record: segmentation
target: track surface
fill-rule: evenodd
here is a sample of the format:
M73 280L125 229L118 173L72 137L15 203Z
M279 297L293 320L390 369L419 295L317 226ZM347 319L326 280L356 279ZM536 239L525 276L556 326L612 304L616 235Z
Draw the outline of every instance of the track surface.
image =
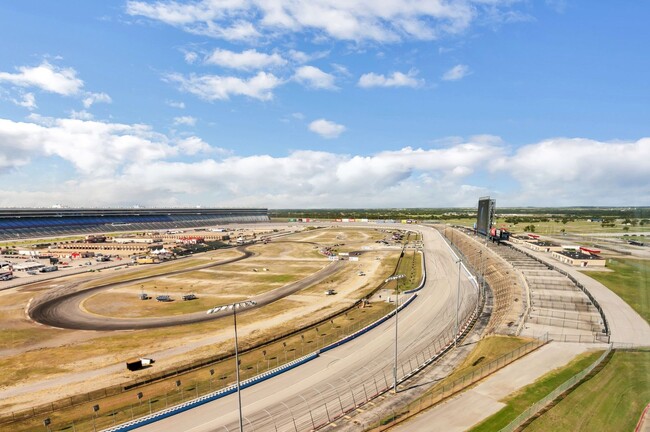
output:
M368 393L372 393L379 382L381 386L392 381L395 329L395 320L391 319L363 336L332 350L297 368L262 382L242 391L245 431L294 431L313 430L315 425L329 424L329 419L342 411L344 407L351 407ZM417 227L423 236L427 277L425 286L411 305L399 313L399 377L403 366L408 371L412 361L422 361L422 354L431 343L454 328L459 273L453 256L438 232L428 227ZM238 430L237 396L233 394L138 429L144 432L184 431L197 432ZM461 274L460 297L460 310L472 309L477 297L476 289L463 270Z
M155 279L164 276L170 276L227 264L248 258L254 254L243 247L238 248L242 255L215 263L170 272L163 275L159 275L142 277L123 282L103 285L80 291L70 292L47 299L33 306L29 311L30 317L37 322L50 326L69 329L110 331L159 328L207 321L232 315L231 311L225 310L209 315L204 312L198 312L176 316L149 318L116 318L85 313L80 307L83 300L99 292L136 283ZM283 286L271 291L249 298L257 303L242 310L249 310L266 305L327 278L337 272L342 267L342 262L336 260L323 269L299 281Z

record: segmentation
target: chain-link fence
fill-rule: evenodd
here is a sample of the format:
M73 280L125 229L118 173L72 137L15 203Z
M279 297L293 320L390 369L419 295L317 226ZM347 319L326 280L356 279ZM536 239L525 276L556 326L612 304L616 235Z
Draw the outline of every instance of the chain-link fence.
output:
M500 432L513 432L559 396L579 383L590 373L610 354L612 348L611 343L605 352L593 363L585 369L572 377L558 387L545 397L527 409L505 427L500 430Z
M414 401L394 410L380 418L378 414L372 422L363 425L364 430L382 431L393 426L398 422L404 419L412 416L439 403L449 397L488 376L538 348L548 342L548 336L543 336L542 338L531 341L510 352L505 354L490 362L478 369L464 375L449 383L443 385L439 388L433 391L428 392Z

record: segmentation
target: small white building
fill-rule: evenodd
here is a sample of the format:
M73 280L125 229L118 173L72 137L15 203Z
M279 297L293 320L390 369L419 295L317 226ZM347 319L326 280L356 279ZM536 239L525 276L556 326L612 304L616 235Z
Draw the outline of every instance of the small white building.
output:
M17 264L13 267L15 271L28 271L37 270L45 267L45 264L44 264L37 262L32 261L28 261L23 263Z

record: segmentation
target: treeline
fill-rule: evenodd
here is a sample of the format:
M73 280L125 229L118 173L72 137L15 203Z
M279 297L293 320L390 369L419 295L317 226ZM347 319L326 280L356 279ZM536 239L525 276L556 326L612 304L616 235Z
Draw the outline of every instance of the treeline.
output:
M393 209L278 209L269 211L271 218L303 218L326 219L348 218L389 219L441 220L460 219L476 219L476 208L395 208ZM626 219L630 221L647 221L650 217L650 207L624 208L577 207L567 208L501 208L497 207L497 215L512 215L506 217L506 223L534 223L554 221L564 223L581 219L596 218L603 219L604 223L612 223L618 219Z
M270 210L269 213L272 218L303 218L326 219L349 218L359 219L363 218L374 219L390 219L443 220L463 218L476 218L476 210L468 209L440 209L418 208L411 208L407 209L315 209L311 210L303 209L290 209Z

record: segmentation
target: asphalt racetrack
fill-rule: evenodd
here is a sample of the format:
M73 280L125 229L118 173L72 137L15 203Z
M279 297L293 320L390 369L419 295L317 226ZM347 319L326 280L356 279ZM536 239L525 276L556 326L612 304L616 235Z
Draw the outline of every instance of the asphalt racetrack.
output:
M231 315L231 310L225 310L207 315L206 311L174 316L147 318L118 318L96 315L84 312L80 306L85 299L101 291L159 278L163 276L170 276L198 270L227 264L248 258L254 254L244 246L237 248L243 255L214 263L187 269L172 271L163 275L159 275L136 278L128 281L103 285L80 291L64 292L68 290L59 290L50 297L32 306L28 312L31 319L42 324L58 328L105 331L146 329L166 327L208 321ZM342 261L334 261L323 269L303 279L248 299L257 303L253 306L244 307L242 311L252 309L266 305L330 277L342 267Z

